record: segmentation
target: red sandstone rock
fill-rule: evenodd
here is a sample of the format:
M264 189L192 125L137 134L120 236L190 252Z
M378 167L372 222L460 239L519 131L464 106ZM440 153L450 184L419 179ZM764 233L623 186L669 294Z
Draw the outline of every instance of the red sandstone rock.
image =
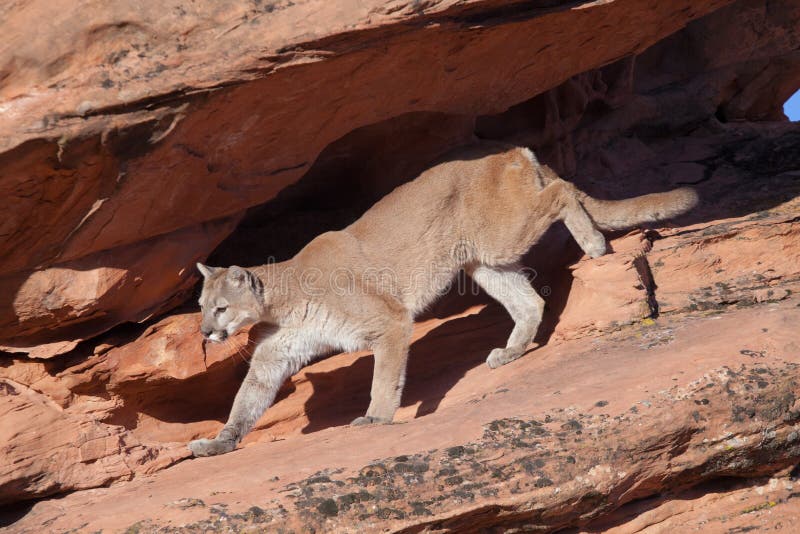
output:
M572 526L587 526L624 505L658 493L666 495L717 477L761 476L791 466L800 454L795 386L798 379L796 323L800 318L796 298L783 302L707 315L676 316L649 326L628 327L611 336L550 344L495 372L473 362L469 335L461 347L463 365L453 358L450 371L459 375L442 400L428 377L409 373L409 396L396 424L358 428L340 427L252 442L225 456L187 461L156 475L108 488L75 493L55 502L42 501L14 526L14 532L35 531L45 523L58 530L82 524L86 530L122 530L137 523L146 532L161 527L183 527L189 531L260 524L265 528L346 532L394 530L460 530L482 526L535 526L547 530ZM366 374L350 379L349 356L341 356L334 375L365 391L370 383ZM315 401L331 404L341 400L326 383L316 383ZM415 416L415 394L426 392L425 402L438 401L436 412ZM797 511L796 504L784 494L774 505ZM439 329L460 327L457 319Z
M183 443L142 443L121 427L101 423L83 412L84 405L64 409L45 395L25 385L3 378L0 382L0 416L3 422L0 432L3 461L0 465L0 504L62 491L98 487L120 480L132 478L134 474L152 473L188 456Z
M195 437L214 434L222 425L249 358L247 334L240 334L226 346L210 344L205 358L198 333L198 314L173 315L150 326L132 340L108 338L97 345L96 353L58 370L53 364L22 360L0 372L9 383L40 392L42 398L75 415L58 419L66 430L88 425L96 434L144 443L171 443L165 464L184 452L183 443ZM756 305L753 287L733 284L739 275L741 234L773 244L758 256L762 264L790 270L775 271L768 283L774 293L764 301L786 301L795 285L797 263L785 253L797 250L793 222L784 215L797 211L797 198L773 208L767 216L734 218L720 224L664 233L647 256L653 266L663 313L668 316L685 313L718 313L733 305ZM493 390L495 379L482 363L490 348L503 342L511 322L498 304L477 304L460 313L427 319L416 326L407 387L398 420L411 421L444 410L457 410ZM550 350L559 354L608 342L597 336L633 336L633 345L648 348L672 344L675 334L672 326L637 327L648 312L644 294L630 260L643 249L641 236L633 234L611 242L615 253L595 261L581 260L574 270L575 280L547 351L541 348L530 353L526 359L551 361ZM362 411L368 402L371 359L366 353L335 356L309 366L295 376L243 445L297 439L299 435L346 423ZM78 480L53 469L38 447L29 445L25 433L12 437L10 453L25 458L29 471L10 471L5 475L18 495L46 493L57 487L81 488L101 484L97 479ZM709 247L713 247L718 280L726 280L724 298L698 307L690 300L680 306L663 304L660 292L684 283L677 295L703 296L710 279L706 266ZM743 357L762 354L761 344L790 359L800 353L800 347L768 326L770 338L755 336L755 346L744 332L734 334L721 326L721 336L731 336L730 343L740 343ZM136 451L150 449L103 448L109 462L123 460L136 472L148 472L163 463L137 465ZM40 435L33 442L64 453L67 466L82 454L72 441L53 442ZM774 314L776 321L791 332L793 321L784 307ZM15 426L16 416L27 422L34 420L26 410L10 413L3 419ZM104 470L105 480L128 479L132 471ZM590 336L583 345L562 346L565 340ZM709 349L702 355L703 367L709 355L726 353L722 348ZM25 479L48 480L48 485L25 486ZM526 384L535 371L518 374L518 380ZM470 299L451 297L452 303L469 303ZM553 294L548 300L552 306L559 295ZM621 384L617 378L608 377L609 383ZM661 266L652 258L667 258ZM552 384L568 384L554 377ZM586 365L601 365L596 358ZM644 381L648 390L653 391L651 382Z
M725 3L638 3L617 1L541 10L489 2L427 4L421 15L404 3L275 5L269 15L236 4L149 11L108 4L91 19L57 21L67 38L54 44L12 37L0 55L0 145L0 191L14 202L0 228L0 349L29 353L0 357L0 501L7 502L114 484L37 504L11 531L142 527L193 525L190 529L220 528L224 509L233 528L269 524L304 530L462 529L469 525L642 529L659 521L680 530L705 521L687 499L712 506L732 526L752 525L708 489L685 489L723 476L764 476L798 461L796 408L791 398L797 381L796 292L800 289L797 184L800 132L795 124L720 121L778 119L781 100L796 82L800 10L793 2L735 2L632 58L606 62L649 45L695 16ZM442 152L474 134L533 145L540 157L595 196L618 198L692 183L704 199L701 208L669 227L615 237L608 257L583 260L567 233L556 228L527 258L548 308L536 351L493 373L482 364L488 350L505 342L511 323L504 310L484 296L449 295L417 323L399 425L361 429L340 428L365 410L373 362L367 353L340 354L315 363L292 378L241 448L229 456L191 462L148 476L187 456L185 441L214 434L224 422L251 353L247 333L202 351L194 309L160 316L190 296L194 264L233 231L211 258L221 264L253 264L290 254L319 232L342 226ZM798 513L790 491L768 487L776 515ZM35 2L11 13L4 23L22 29L40 8ZM724 488L725 495L761 506L746 488ZM642 282L641 264L651 271L655 286ZM663 500L642 507L657 492ZM277 199L243 214L279 192Z
M133 7L124 1L100 4L50 0L25 3L6 11L0 31L5 37L0 57L0 110L0 194L9 204L0 236L0 344L18 351L51 342L33 354L43 357L68 350L72 343L173 305L187 285L194 260L210 253L233 226L221 227L191 243L191 252L172 250L171 270L184 273L168 281L159 274L165 253L147 239L161 244L181 242L199 224L242 215L243 211L266 201L305 174L326 146L350 131L409 112L440 112L469 115L494 113L552 87L581 72L640 51L699 16L730 2L721 0L654 2L589 2L544 8L489 0L462 2L411 2L193 3L144 2ZM113 303L90 290L78 303L64 286L63 269L73 269L68 284L78 287L113 285L121 275L84 268L98 259L103 266L113 262L107 256L137 256L140 267L126 275L144 285L163 284L156 299L121 289ZM46 297L64 305L52 311L37 304ZM48 31L39 31L39 19L49 17ZM602 34L596 30L605 25L615 30ZM52 19L50 13L70 14Z
M142 321L165 312L184 300L199 278L191 263L203 259L203 248L217 243L233 229L238 218L183 229L164 237L156 237L136 244L100 252L46 269L14 274L0 279L0 292L14 300L0 310L0 327L5 333L0 350L25 353L34 358L48 358L74 349L77 343L126 321Z

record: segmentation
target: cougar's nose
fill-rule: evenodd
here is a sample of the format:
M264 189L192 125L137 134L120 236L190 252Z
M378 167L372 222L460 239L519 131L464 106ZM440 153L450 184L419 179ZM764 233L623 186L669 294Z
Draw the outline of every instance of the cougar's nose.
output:
M204 338L208 338L211 335L212 331L211 329L205 327L201 327L200 331Z

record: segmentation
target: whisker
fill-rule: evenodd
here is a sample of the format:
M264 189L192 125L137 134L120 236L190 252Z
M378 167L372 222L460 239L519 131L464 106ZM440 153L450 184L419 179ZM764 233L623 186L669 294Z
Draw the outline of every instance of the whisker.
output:
M224 342L226 352L236 352L236 348L228 338L226 338Z
M246 345L239 350L239 354L244 354L243 358L245 358L248 362L252 358L255 351L254 347L253 349L252 349Z
M247 363L250 361L242 354L247 345L240 347L236 347L230 339L226 339L227 346L230 350L234 351L235 355L241 359L243 363ZM248 356L252 356L249 353Z

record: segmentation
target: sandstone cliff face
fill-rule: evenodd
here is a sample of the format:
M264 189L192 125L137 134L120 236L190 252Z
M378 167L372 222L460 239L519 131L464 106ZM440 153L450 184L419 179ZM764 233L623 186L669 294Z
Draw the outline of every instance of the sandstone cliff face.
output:
M781 104L800 84L800 8L792 1L612 2L242 2L174 4L80 3L31 2L6 9L0 73L0 189L8 201L0 239L0 445L0 504L117 484L34 505L24 517L10 508L4 519L17 531L81 529L177 526L199 530L255 524L301 530L466 530L487 527L637 531L654 524L693 526L692 501L720 507L715 519L729 527L765 524L796 510L790 470L800 457L796 395L800 346L796 333L800 262L800 127L782 120ZM197 330L194 262L252 265L289 256L321 231L341 227L436 156L476 136L526 144L566 177L597 197L619 198L693 183L704 198L702 207L669 227L615 236L612 254L594 261L583 258L563 229L555 228L527 259L549 308L537 351L492 373L481 364L490 349L503 343L511 323L501 308L482 295L448 295L418 323L399 426L341 429L368 404L371 357L363 353L334 355L295 375L239 451L221 458L194 460L148 477L187 456L186 440L215 433L222 425L249 358L248 332L203 354ZM29 32L44 13L57 7L67 14L44 32ZM724 490L750 504L726 509L709 495ZM717 482L724 477L766 477L783 469L782 477L737 484ZM755 489L770 496L764 508Z
M409 112L441 112L472 115L499 112L578 73L643 49L725 1L701 2L649 2L632 9L622 1L573 9L559 3L435 2L423 5L379 2L293 3L232 2L200 4L189 11L179 3L65 3L33 2L8 11L3 69L2 183L10 208L3 231L1 347L45 358L74 348L74 344L126 321L140 321L181 301L196 275L188 266L213 250L247 208L261 204L306 173L325 146L353 130ZM48 11L73 14L56 20L50 33L24 32ZM601 26L613 27L614 38L594 47Z

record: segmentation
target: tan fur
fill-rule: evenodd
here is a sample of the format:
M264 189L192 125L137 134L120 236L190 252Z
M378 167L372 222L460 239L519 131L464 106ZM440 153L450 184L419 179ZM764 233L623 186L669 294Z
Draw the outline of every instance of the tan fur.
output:
M316 356L330 350L373 350L375 363L370 405L365 415L352 423L390 422L400 404L413 318L445 291L461 268L482 288L505 307L516 324L505 347L493 349L486 360L492 369L520 357L535 337L545 305L518 266L518 261L555 221L563 221L583 250L593 258L606 253L606 241L598 229L621 229L683 213L698 201L694 191L685 189L620 201L600 201L587 196L540 164L528 149L491 143L466 148L394 190L346 229L319 235L289 261L247 269L198 266L205 277L201 300L204 336L218 342L247 324L266 323L274 325L255 350L247 376L237 395L227 424L215 439L194 441L189 445L196 457L230 452L272 402L282 383Z

